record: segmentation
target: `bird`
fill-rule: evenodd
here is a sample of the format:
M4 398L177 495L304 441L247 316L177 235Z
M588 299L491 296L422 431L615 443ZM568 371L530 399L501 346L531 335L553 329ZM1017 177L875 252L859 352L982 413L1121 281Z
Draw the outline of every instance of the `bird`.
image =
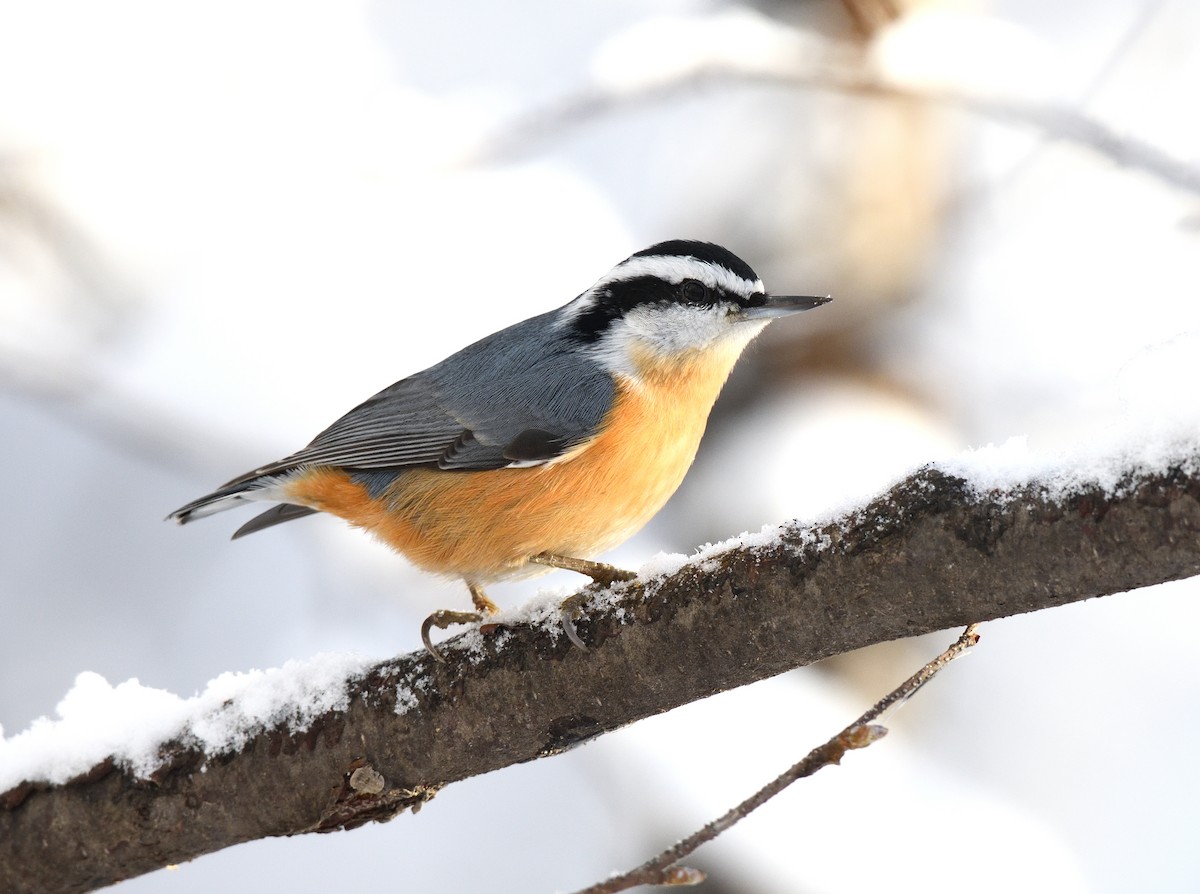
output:
M392 384L346 413L300 450L241 475L166 516L181 524L248 503L266 501L276 504L236 529L233 539L322 511L371 533L421 569L465 581L475 611L435 611L421 627L422 641L434 657L445 660L429 638L431 629L478 621L498 611L483 587L494 582L565 567L606 585L635 575L593 559L628 539L655 515L680 484L693 461L715 401L742 351L773 319L825 305L831 296L771 296L751 266L726 248L704 241L671 239L632 254L567 304L492 333L428 368Z

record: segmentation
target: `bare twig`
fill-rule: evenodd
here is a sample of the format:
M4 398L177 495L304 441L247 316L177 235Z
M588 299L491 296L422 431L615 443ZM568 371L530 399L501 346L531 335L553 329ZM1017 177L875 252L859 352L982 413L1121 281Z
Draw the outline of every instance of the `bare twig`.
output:
M828 741L809 752L805 757L756 793L701 829L634 869L582 890L577 894L615 894L638 885L688 885L701 883L705 877L702 871L674 865L703 845L712 840L798 780L812 775L823 767L839 764L846 751L867 747L887 734L887 728L874 723L885 713L903 704L947 665L978 642L977 624L971 624L951 646Z

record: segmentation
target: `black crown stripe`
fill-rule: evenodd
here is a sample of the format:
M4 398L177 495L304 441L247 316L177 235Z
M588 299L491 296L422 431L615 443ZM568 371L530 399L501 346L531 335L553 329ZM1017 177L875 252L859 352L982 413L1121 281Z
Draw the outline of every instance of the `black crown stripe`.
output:
M721 246L712 243L688 240L673 240L656 244L634 254L630 257L690 257L724 267L739 277L751 283L757 281L759 277L751 267L739 257Z

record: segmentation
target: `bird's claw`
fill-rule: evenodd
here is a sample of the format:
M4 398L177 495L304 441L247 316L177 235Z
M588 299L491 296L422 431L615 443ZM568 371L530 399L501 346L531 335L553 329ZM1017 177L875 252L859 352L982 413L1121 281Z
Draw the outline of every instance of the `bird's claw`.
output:
M479 612L469 612L449 610L439 610L434 612L425 619L421 626L421 639L427 651L439 662L445 662L445 656L435 647L430 638L431 628L445 629L454 624L464 624L482 621L484 616Z
M560 605L561 619L564 631L569 641L576 647L585 652L589 651L587 646L577 632L575 621L582 615L582 609L585 598L582 594L575 594L564 599Z

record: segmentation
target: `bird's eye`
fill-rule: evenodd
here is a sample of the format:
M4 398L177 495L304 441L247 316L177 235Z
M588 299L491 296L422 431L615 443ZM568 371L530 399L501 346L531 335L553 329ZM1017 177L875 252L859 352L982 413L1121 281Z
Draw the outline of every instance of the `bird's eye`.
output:
M680 293L682 297L687 303L699 305L712 303L712 298L711 293L708 287L699 281L690 279L683 281L680 285Z

